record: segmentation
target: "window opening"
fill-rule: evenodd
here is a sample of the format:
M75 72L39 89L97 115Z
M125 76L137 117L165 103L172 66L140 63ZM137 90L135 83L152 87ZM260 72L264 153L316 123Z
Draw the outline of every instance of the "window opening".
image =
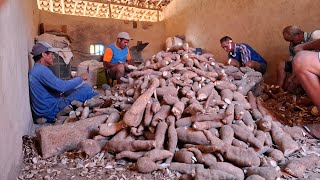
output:
M104 51L104 45L100 44L92 44L94 45L90 45L90 54L93 55L102 55Z

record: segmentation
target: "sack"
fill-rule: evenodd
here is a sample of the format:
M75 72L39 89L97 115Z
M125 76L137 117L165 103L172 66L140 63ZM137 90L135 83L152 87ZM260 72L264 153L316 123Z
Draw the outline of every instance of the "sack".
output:
M99 69L103 68L103 62L100 62L96 60L87 60L80 63L77 68L77 74L80 75L84 73L88 73L89 75L88 79L84 82L86 82L92 87L97 85L97 83L98 73Z
M183 40L179 38L175 37L170 37L166 39L166 50L169 52L177 51L181 49L183 49Z

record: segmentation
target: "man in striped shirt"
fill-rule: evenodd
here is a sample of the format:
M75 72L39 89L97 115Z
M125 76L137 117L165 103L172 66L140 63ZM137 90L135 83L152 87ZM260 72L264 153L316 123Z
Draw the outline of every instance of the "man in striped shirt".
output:
M242 66L246 66L256 70L257 71L261 72L263 75L266 71L267 67L267 63L262 56L257 53L252 47L244 43L234 43L232 39L228 36L224 36L224 37L220 39L221 46L228 54L228 64L231 65L238 67Z
M106 69L107 74L109 75L111 79L116 79L118 83L122 83L121 82L120 78L124 76L125 76L126 65L129 64L133 64L133 60L131 59L130 52L128 46L129 41L132 40L132 39L127 32L120 32L118 35L117 40L116 42L109 45L105 50L103 60L104 66Z

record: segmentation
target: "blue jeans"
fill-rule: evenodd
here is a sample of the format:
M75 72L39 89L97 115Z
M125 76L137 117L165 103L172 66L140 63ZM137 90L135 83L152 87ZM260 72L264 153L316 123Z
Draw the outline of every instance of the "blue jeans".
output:
M95 90L86 83L85 83L80 86L72 90L65 93L63 98L62 96L57 106L54 111L55 113L55 115L67 106L70 105L72 101L76 100L82 102L86 101L86 100L98 95L98 93L94 91ZM47 119L47 122L50 123L54 122L54 119Z

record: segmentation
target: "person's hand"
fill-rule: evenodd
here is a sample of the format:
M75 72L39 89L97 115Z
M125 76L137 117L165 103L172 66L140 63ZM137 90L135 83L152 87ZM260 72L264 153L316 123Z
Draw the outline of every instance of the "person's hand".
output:
M125 66L125 68L127 71L131 71L136 69L138 68L134 66L127 63Z
M126 71L127 69L128 71L128 64L129 63L125 62L123 63L122 63Z
M134 65L134 62L137 60L133 59L129 59L131 60L127 61L129 65Z
M88 73L84 73L80 75L80 78L83 80L87 80L89 76L89 74Z
M304 48L304 44L298 44L300 45L296 45L294 48L294 50L296 53L305 49L302 48Z

